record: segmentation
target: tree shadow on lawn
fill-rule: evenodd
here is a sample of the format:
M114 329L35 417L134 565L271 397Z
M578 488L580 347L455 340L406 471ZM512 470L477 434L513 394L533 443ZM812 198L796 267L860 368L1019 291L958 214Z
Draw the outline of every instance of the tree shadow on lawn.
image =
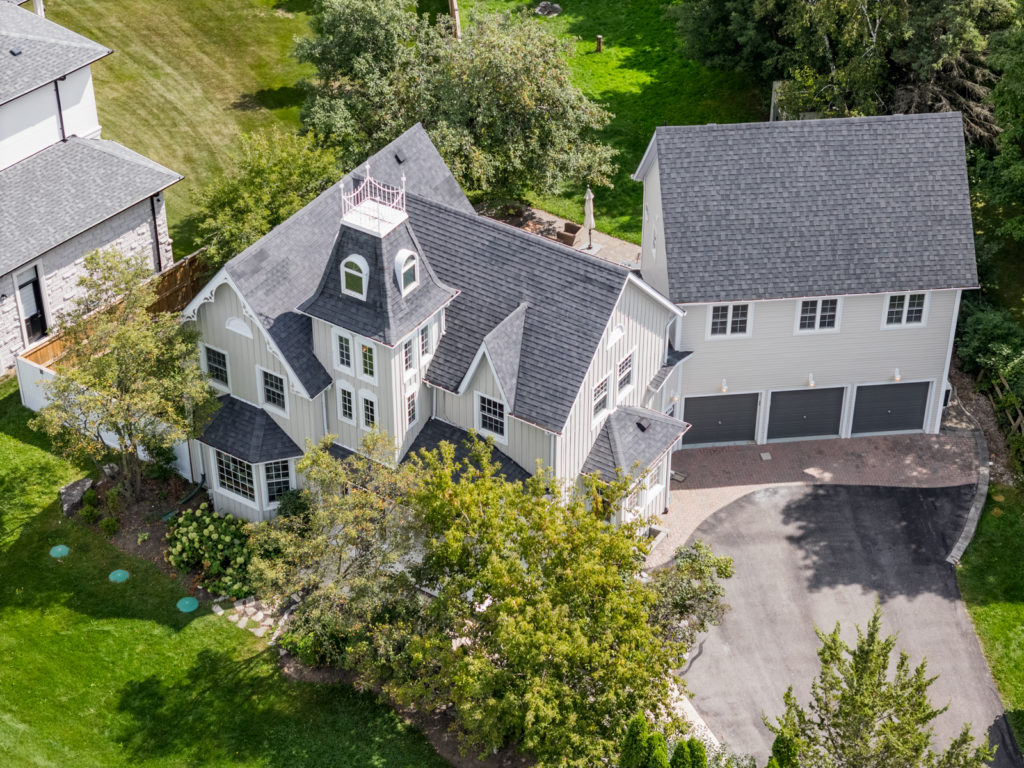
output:
M260 109L274 110L300 106L304 103L306 96L306 89L298 85L289 85L272 88L261 89L253 93L244 93L232 104L232 108L241 111L252 111Z
M276 650L271 649L240 660L222 651L203 650L181 678L169 681L152 676L130 682L121 689L117 710L129 716L129 721L116 738L128 755L139 761L172 755L193 766L251 760L270 767L346 765L412 766L445 766L424 737L371 695L361 693L348 686L289 682L282 677L275 662Z

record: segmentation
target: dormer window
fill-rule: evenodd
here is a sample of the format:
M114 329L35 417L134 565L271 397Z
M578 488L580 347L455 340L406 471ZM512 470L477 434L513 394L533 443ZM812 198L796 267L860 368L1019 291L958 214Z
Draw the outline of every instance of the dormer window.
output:
M341 265L342 294L365 300L369 272L367 263L361 256L354 254L346 258Z
M395 260L395 274L403 295L407 293L415 287L418 283L418 258L416 253L407 249L402 249L397 254Z

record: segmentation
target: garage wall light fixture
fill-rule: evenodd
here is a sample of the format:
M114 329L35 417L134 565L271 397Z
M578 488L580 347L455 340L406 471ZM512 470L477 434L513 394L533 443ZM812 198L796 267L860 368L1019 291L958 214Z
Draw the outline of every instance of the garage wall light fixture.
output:
M721 382L721 391L724 393L728 391L728 388L727 381L724 377Z
M808 387L814 388L813 387L815 386L815 382L814 378L813 373L809 373L808 378Z
M893 378L895 382L900 382L902 377L901 378L901 373L899 368L895 368L894 371Z

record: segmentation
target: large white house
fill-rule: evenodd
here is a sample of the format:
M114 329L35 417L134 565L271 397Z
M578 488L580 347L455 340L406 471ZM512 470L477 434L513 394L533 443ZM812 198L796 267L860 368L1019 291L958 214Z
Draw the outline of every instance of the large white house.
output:
M397 458L445 439L458 445L470 429L493 438L504 474L519 479L545 466L570 484L584 474L646 469L646 477L621 513L653 515L667 506L670 454L680 444L714 444L938 430L960 291L977 285L960 117L948 115L658 129L635 177L645 183L642 273L632 272L476 214L421 127L416 126L229 263L186 309L202 333L202 364L222 396L223 406L190 450L193 477L205 474L217 508L252 519L271 517L281 492L300 483L294 464L307 442L333 433L338 457L358 449L365 433L375 425L395 438Z
M685 445L749 442L939 430L961 291L978 287L961 118L958 113L658 128L633 179L644 182L643 279L684 311L678 343L694 355L676 382L684 420L692 424Z
M18 353L45 338L56 317L76 292L84 255L95 249L114 248L152 260L154 272L168 268L173 262L162 191L183 177L114 142L101 139L90 65L112 51L13 3L0 1L0 372L12 366Z

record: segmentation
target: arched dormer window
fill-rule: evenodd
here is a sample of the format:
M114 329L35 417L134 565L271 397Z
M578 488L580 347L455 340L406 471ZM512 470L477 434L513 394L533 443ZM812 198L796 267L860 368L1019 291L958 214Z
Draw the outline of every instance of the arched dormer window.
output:
M364 258L356 254L352 254L343 261L341 267L341 281L342 293L362 300L366 300L367 285L369 274L368 266Z
M407 293L418 284L418 258L416 253L407 249L402 249L397 254L395 260L395 275L403 295Z

